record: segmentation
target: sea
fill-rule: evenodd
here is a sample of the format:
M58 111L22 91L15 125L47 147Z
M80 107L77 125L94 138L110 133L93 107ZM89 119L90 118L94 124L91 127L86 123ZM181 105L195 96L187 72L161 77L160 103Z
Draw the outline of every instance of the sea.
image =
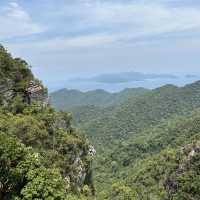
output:
M187 77L183 76L183 77L174 78L166 79L162 79L158 78L154 79L148 79L141 81L126 82L120 83L105 83L90 81L71 81L67 80L65 81L51 82L45 83L49 89L50 92L65 88L70 89L74 89L79 90L84 92L86 91L90 91L98 89L102 89L112 93L122 91L123 89L130 88L136 88L141 87L145 88L152 89L168 84L172 84L180 87L197 81L200 80L200 76L191 77Z

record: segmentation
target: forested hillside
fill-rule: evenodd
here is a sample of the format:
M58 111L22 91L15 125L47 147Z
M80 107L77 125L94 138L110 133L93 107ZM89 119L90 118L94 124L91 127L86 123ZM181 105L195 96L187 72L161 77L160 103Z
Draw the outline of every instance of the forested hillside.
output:
M118 104L114 104L110 106L106 104L102 107L87 105L74 107L72 111L76 119L76 123L80 126L91 139L97 150L97 159L95 165L95 184L97 188L98 199L134 199L145 199L151 200L160 199L176 199L178 200L199 199L200 195L198 182L199 178L199 138L200 133L199 122L200 114L198 110L200 107L200 81L180 88L173 85L167 85L127 99ZM81 104L87 103L87 101ZM191 154L194 154L191 158Z
M98 146L97 144L101 144L103 143L108 145L127 138L132 135L139 133L146 128L156 125L162 121L170 118L176 115L186 115L196 108L199 108L200 104L200 82L196 82L181 88L171 85L167 85L160 88L156 89L134 98L131 98L119 105L104 108L100 111L98 111L99 115L95 116L90 116L90 120L85 121L81 120L86 114L87 116L87 111L83 112L76 112L75 115L79 114L79 118L82 123L82 127L86 130L87 134L91 136L92 141ZM93 111L94 115L96 113Z
M199 169L195 168L200 166L200 148L199 144L200 136L200 128L199 124L200 120L200 113L199 110L185 117L176 117L165 121L156 126L146 129L138 135L134 135L127 140L119 142L112 151L107 151L106 157L100 156L98 158L98 163L95 170L96 172L96 184L100 193L104 199L111 198L113 191L117 199L121 194L123 197L118 199L124 199L127 194L133 199L137 199L136 196L139 195L143 199L170 199L167 195L171 194L171 199L175 199L177 198L172 198L173 195L182 195L184 196L176 199L198 199L200 194L197 188L199 188L199 184L195 183L195 192L189 189L194 181L199 178ZM188 187L187 192L179 194L177 186L172 184L178 184L176 179L183 174L191 177L180 183ZM192 160L194 155L195 159L193 164L189 159L185 160L186 156ZM103 193L106 189L112 192ZM186 155L185 155L178 153L184 151ZM169 184L168 189L165 184ZM114 190L119 190L119 194ZM190 194L192 198L187 198ZM169 193L173 190L174 193ZM186 164L182 163L189 162Z
M87 139L71 126L71 114L62 112L56 112L48 104L48 100L47 89L43 86L41 82L34 78L29 66L25 61L19 58L13 58L1 45L0 47L0 133L0 200L17 200L46 199L50 200L81 199L88 199L95 194L95 190L92 180L92 169L91 167L95 152L94 148L90 145Z
M134 89L126 89L118 93L110 93L101 89L92 91L84 92L83 92L76 90L72 90L64 89L51 93L50 96L51 102L54 107L59 110L71 110L75 107L80 106L91 106L104 107L113 105L117 105L129 99L129 98L136 97L148 91L147 89L141 88L136 88Z

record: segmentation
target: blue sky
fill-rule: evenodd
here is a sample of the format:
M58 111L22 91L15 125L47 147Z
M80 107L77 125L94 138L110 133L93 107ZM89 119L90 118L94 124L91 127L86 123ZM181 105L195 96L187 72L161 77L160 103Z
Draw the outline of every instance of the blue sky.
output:
M100 73L127 71L154 72L161 73L165 72L170 73L200 73L200 1L196 0L87 0L0 0L0 43L7 47L9 51L15 55L25 58L33 67L34 73L45 82L50 81L64 80L72 77L83 76L88 76Z

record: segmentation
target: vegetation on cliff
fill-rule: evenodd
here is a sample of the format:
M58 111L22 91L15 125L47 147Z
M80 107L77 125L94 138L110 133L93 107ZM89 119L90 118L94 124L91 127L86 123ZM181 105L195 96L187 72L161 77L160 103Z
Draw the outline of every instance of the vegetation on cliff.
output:
M18 58L13 58L1 45L0 50L0 74L1 78L0 89L1 104L0 109L0 199L5 200L13 199L18 200L43 199L54 199L58 200L87 198L83 196L92 196L95 192L92 180L92 171L91 166L94 155L93 147L89 143L87 139L72 127L71 121L72 119L71 114L62 112L55 112L55 110L41 100L47 98L47 91L40 81L34 78L29 66L26 62ZM34 97L34 101L29 100Z

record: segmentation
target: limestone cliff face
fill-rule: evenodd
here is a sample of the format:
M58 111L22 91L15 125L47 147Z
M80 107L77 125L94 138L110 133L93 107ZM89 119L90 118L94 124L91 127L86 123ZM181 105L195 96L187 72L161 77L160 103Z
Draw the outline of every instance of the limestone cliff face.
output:
M8 79L8 80L0 82L0 93L1 101L4 106L7 106L8 104L14 96L13 85L14 85L13 81Z
M3 81L5 82L0 83L0 90L1 104L4 106L8 106L16 96L22 97L21 98L24 103L30 104L29 105L37 101L42 102L43 105L48 105L49 101L48 98L48 94L47 89L45 89L42 85L37 83L36 81L32 80L28 83L28 86L23 90L25 91L16 91L15 89L15 85L14 81L7 79L9 80Z
M58 147L55 143L55 149L59 149L60 153L62 154L66 154L64 170L63 169L62 175L66 183L66 189L71 189L81 193L82 190L84 185L88 185L90 187L93 194L95 193L92 177L92 165L93 161L95 158L96 152L93 146L88 143L88 141L83 141L79 139L77 134L76 139L74 137L74 141L69 141L65 140L66 144L64 146L60 147ZM75 133L77 132L75 128L73 128L72 123L72 115L69 113L57 112L54 119L52 120L53 122L51 123L49 133L53 134L58 131L65 131L68 135L69 137Z
M11 103L13 99L17 96L24 102L30 104L36 101L40 101L47 105L48 102L48 95L47 91L40 81L37 80L34 76L28 63L20 58L13 58L11 54L2 46L0 44L0 99L1 97L0 105L7 106Z
M93 147L91 146L89 146L86 151L82 149L79 153L76 154L76 153L72 156L70 162L71 162L71 166L73 166L73 170L72 170L65 174L65 180L69 183L71 183L71 187L73 187L76 191L81 192L82 189L84 185L88 185L90 187L93 194L95 193L94 188L94 186L92 180L92 162L95 157L95 153L96 153ZM77 147L74 148L77 149Z
M24 101L29 104L33 103L34 102L40 101L41 102L45 105L49 104L48 103L48 94L47 90L43 87L44 86L40 84L33 80L31 80L28 85L24 92Z
M166 179L164 185L165 189L169 195L170 196L177 193L178 193L179 190L185 191L184 190L188 188L186 188L187 182L189 183L187 187L189 188L191 187L192 188L191 184L192 180L195 176L194 172L198 174L200 163L200 141L196 141L191 144L189 144L183 147L178 153L177 158L178 166L174 169L173 173L166 177ZM182 183L181 179L185 179L184 183L183 181Z

